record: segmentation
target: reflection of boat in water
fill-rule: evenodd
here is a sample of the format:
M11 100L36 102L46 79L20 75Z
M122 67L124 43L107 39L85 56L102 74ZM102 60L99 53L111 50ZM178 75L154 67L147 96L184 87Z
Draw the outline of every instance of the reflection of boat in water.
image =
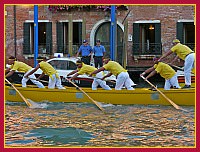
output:
M83 88L84 91L91 97L96 101L101 102L113 104L142 104L146 105L150 104L155 105L170 105L170 104L159 92L150 90L147 88L137 88L134 90L107 90L99 89L94 91L89 88ZM21 85L15 84L16 87L25 98L30 99L36 102L48 101L53 102L91 102L91 100L84 94L78 89L74 87L65 87L67 88L63 90L61 89L47 89L35 88L37 87L31 85L26 88L22 88ZM195 90L196 89L193 88L189 89L176 89L168 90L158 89L160 90L170 99L175 103L178 105L195 105ZM5 100L10 101L20 102L23 101L17 92L10 86L5 85Z

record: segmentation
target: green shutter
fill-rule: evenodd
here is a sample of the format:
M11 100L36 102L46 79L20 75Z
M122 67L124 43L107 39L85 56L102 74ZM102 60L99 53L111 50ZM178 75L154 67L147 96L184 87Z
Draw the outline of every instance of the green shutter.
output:
M78 43L81 44L82 44L82 40L83 42L82 37L82 22L79 22L78 25L79 31L80 35L79 33L79 38Z
M23 54L31 54L30 45L30 23L24 23L24 28L23 33L24 31L23 35L24 39L23 46Z
M159 55L162 54L162 50L161 39L161 24L159 23L155 23L155 54Z
M177 36L176 35L177 39L179 39L181 43L183 43L184 37L183 32L184 34L183 29L183 22L177 22L177 34L176 32Z
M82 27L82 40L86 39L86 22L85 18L83 18ZM81 41L81 43L82 43L82 42Z
M139 23L133 23L133 55L138 55L139 53L139 49L140 35L140 30Z
M57 22L56 26L56 30L57 34L56 33L57 37L57 51L58 53L62 53L64 50L64 41L63 43L64 39L63 28L63 23L61 22Z
M128 20L125 20L124 25L124 30L123 41L123 45L122 60L122 64L125 69L127 65L126 66L127 62L127 58L126 54L127 56L128 44L127 46L128 42L127 44L128 40L127 42L128 38Z
M52 23L51 22L47 22L46 25L46 48L47 54L52 54Z

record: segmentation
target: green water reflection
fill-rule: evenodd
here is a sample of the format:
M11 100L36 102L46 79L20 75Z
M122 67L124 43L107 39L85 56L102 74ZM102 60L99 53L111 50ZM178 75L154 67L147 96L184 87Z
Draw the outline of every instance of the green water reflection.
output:
M186 112L177 110L172 106L158 106L131 105L121 106L123 105L108 106L104 107L107 113L102 113L95 105L86 103L47 103L47 108L43 109L30 109L23 103L6 102L5 119L5 146L20 147L52 146L75 147L118 147L163 147L184 147L195 146L195 114L194 107L183 107L188 111Z

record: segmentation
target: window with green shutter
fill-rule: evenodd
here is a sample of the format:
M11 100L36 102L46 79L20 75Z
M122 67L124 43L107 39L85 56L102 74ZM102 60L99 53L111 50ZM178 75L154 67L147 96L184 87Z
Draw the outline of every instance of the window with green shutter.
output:
M23 54L32 54L31 48L30 45L30 27L31 23L24 23L23 38L24 36L23 49Z
M181 43L186 45L192 49L194 52L195 50L195 27L194 22L177 22L177 39L179 39Z
M73 50L69 51L69 23L67 22L57 22L56 27L57 47L57 51L58 53L62 53L66 54L70 53L71 56L76 54L79 48L82 43L82 30L83 26L82 22L73 22L72 25L73 26L72 31L70 37L72 36L72 49Z
M52 23L51 22L47 22L46 25L46 53L48 54L52 54Z
M51 54L52 52L52 23L50 22L40 22L38 25L38 54ZM23 37L24 35L23 50L23 54L34 54L34 23L32 22L30 23L24 23L24 32Z
M133 23L133 47L132 45L133 51L133 55L161 55L162 46L161 43L161 24L159 23Z
M56 31L57 35L56 33L57 41L57 52L59 53L63 53L64 49L63 42L64 44L63 39L64 41L63 27L64 29L63 24L62 22L57 22L56 25Z

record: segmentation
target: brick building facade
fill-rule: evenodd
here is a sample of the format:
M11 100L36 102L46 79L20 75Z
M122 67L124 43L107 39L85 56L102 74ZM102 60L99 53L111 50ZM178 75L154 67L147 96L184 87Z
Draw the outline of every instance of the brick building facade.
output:
M130 5L128 6L118 7L116 11L117 30L116 45L116 61L120 62L125 67L130 71L141 70L141 71L152 65L152 57L155 55L160 55L170 49L174 38L179 38L181 42L190 46L194 51L195 45L195 5ZM74 7L69 10L67 5L59 6L45 6L39 5L38 9L39 35L39 54L52 59L54 53L59 52L64 53L64 57L68 55L73 56L77 51L82 42L83 39L87 39L92 47L94 46L97 39L100 39L102 43L106 48L108 54L109 54L110 44L109 40L110 20L110 11L103 9L97 9L97 6L80 7ZM33 58L34 50L33 46L34 42L34 6L8 5L5 8L5 60L11 55L16 56L20 60L33 66ZM182 61L177 64L181 65Z

